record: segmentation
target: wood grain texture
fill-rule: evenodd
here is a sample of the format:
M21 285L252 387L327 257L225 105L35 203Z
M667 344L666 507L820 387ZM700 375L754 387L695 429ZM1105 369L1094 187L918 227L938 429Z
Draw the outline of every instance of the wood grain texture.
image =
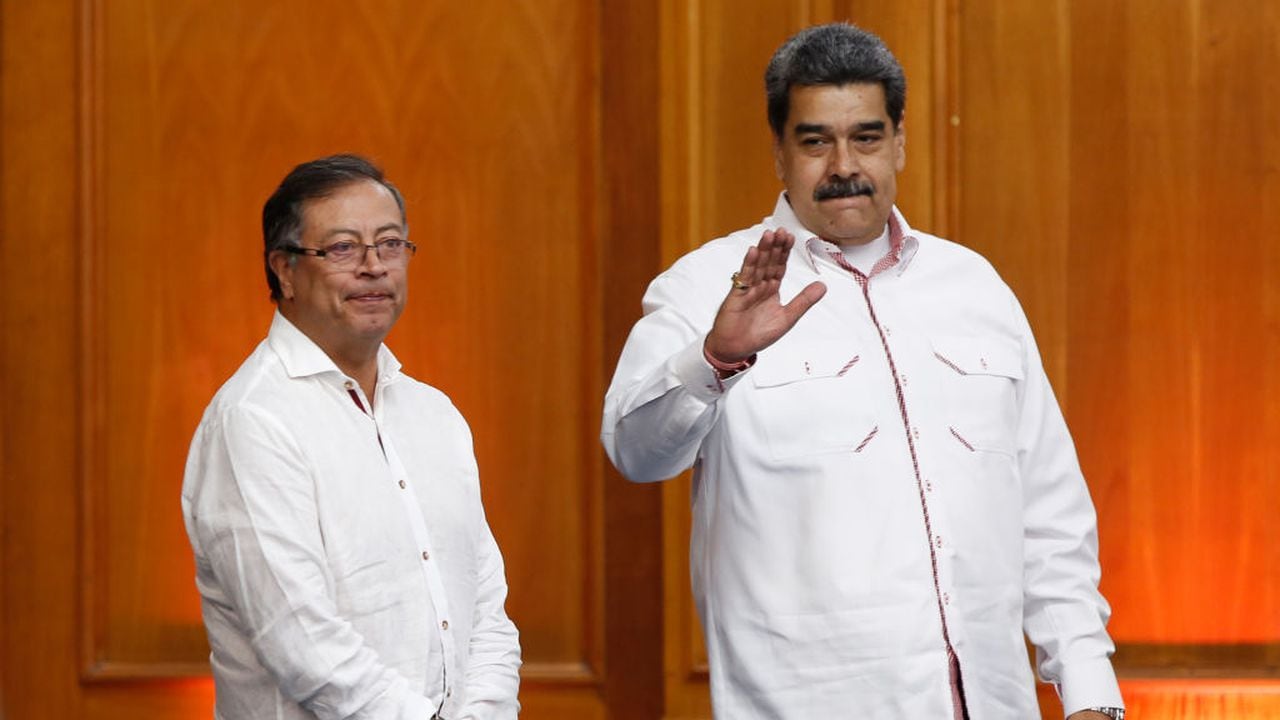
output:
M659 121L660 43L658 6L651 3L602 3L601 34L601 113L600 136L604 192L599 260L600 276L606 279L587 305L602 308L604 340L599 371L605 384L611 376L626 338L640 314L639 297L660 267L661 190L658 165ZM604 467L604 591L607 596L605 654L608 673L602 689L612 718L619 720L650 720L663 716L665 704L663 661L664 604L661 488L628 483L597 450L597 462Z
M78 648L76 631L77 541L77 448L79 400L75 346L79 308L77 295L65 290L76 285L79 262L76 250L78 186L76 63L77 12L72 2L22 3L0 3L0 113L0 203L0 326L4 336L0 383L6 400L0 406L0 432L4 437L4 475L0 477L3 567L0 576L3 598L0 715L8 719L78 716Z
M1071 192L1082 196L1073 213L1069 274L1081 280L1070 287L1069 383L1066 402L1100 512L1105 590L1116 609L1112 629L1119 642L1180 644L1275 643L1280 637L1280 537L1268 511L1280 502L1280 430L1275 399L1280 376L1276 279L1280 274L1273 238L1280 229L1273 200L1280 196L1280 128L1273 73L1261 71L1280 60L1273 36L1280 27L1280 13L1235 3L1129 3L1124 9L1072 8L1073 36L1090 46L1074 52L1073 115ZM1083 32L1100 24L1090 9L1111 13L1109 41Z
M1066 263L1069 238L1067 181L1068 173L1069 66L1067 60L1069 31L1060 21L1065 3L1005 3L981 1L965 2L959 25L958 107L959 221L953 239L978 251L994 264L1016 292L1036 333L1045 366L1059 394L1065 396L1066 330L1068 277Z

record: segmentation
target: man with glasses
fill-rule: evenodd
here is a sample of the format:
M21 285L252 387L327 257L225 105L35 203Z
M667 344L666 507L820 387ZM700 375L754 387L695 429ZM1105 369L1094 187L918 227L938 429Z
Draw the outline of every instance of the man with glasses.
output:
M405 306L408 264L417 248L409 240L402 196L370 162L356 156L340 155L301 164L288 174L263 208L264 266L277 311L267 337L215 396L196 431L187 464L181 503L195 559L216 691L216 718L243 720L321 719L516 718L520 652L516 629L505 613L506 583L501 555L484 517L469 428L444 394L401 373L398 361L382 343Z

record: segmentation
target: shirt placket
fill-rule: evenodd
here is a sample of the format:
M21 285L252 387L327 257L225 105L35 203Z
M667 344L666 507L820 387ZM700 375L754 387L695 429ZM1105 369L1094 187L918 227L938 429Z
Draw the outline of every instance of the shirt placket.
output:
M394 444L386 434L382 434L388 461L417 545L421 552L420 564L437 617L442 651L444 660L442 677L443 697L437 706L443 706L452 696L453 680L448 669L455 667L456 649L455 640L450 624L451 614L443 581L428 527L422 514L417 493L396 451Z
M895 363L892 347L893 324L891 318L881 318L872 297L871 284L874 278L887 276L897 263L902 246L899 238L890 254L878 262L868 276L850 265L838 250L827 253L831 261L853 276L863 294L872 323L880 336L895 386L899 408L907 438L929 545L932 575L948 664L948 672L955 720L966 720L968 716L964 694L960 660L955 648L957 640L952 633L953 546L948 543L945 514L931 512L937 497L934 480L923 475L920 466L918 449L922 440L919 424L911 420L907 405L909 378Z
M387 383L381 380L376 391L378 400L374 413L369 413L362 392L353 382L347 380L346 387L356 404L372 422L396 487L400 505L404 511L420 555L419 566L423 575L438 623L438 634L443 660L440 679L441 696L430 701L440 711L452 696L452 682L449 669L455 666L456 644L450 628L450 612L443 580L430 535L416 491L389 435L384 431L383 390Z

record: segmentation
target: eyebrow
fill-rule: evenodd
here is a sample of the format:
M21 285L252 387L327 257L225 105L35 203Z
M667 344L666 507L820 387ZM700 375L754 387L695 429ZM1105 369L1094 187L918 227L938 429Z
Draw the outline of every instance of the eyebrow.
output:
M810 134L817 134L830 132L830 126L821 124L799 123L794 128L795 135ZM854 132L879 131L883 131L886 127L885 122L880 120L874 120L857 123L853 127Z
M359 237L360 233L356 230L348 228L339 227L329 230L323 237L327 239L333 236L347 234ZM403 226L398 223L389 223L377 228L374 233L376 235L389 231L398 231L403 232Z

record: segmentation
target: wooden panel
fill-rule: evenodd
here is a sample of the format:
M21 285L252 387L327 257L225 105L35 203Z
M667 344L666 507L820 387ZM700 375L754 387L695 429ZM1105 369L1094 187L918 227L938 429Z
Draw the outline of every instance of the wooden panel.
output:
M602 3L602 52L601 143L605 200L599 257L601 271L607 280L587 305L603 309L604 346L599 365L602 381L611 377L626 337L640 314L639 297L660 267L661 204L657 147L659 142L659 9L655 3ZM607 676L603 690L610 706L609 716L618 720L651 720L662 716L664 706L662 544L661 487L627 483L597 448L596 461L605 468L605 528L606 658ZM598 423L598 414L591 412L592 422Z
M1129 711L1133 717L1157 720L1188 718L1196 720L1270 720L1280 716L1280 696L1273 682L1205 682L1201 681L1171 682L1131 681L1121 684Z
M1067 288L1066 258L1069 242L1067 193L1052 190L1066 186L1068 175L1069 66L1067 56L1068 30L1059 20L1064 11L1062 2L1004 3L994 0L967 1L960 16L958 82L959 223L952 239L979 251L993 263L1017 293L1034 328L1046 368L1059 394L1065 395Z
M1113 606L1118 668L1128 677L1280 677L1280 536L1268 516L1280 501L1279 339L1275 243L1280 152L1275 77L1280 10L1247 3L1168 2L1011 4L964 2L961 42L962 240L984 251L1017 290L1037 331L1047 366L1067 412L1100 517L1104 590ZM1266 716L1280 694L1280 683L1188 685L1171 681L1126 682L1135 713L1157 718Z
M1118 407L1111 416L1121 437L1091 432L1081 448L1087 471L1100 483L1105 587L1117 611L1112 627L1120 642L1188 644L1280 642L1280 535L1268 512L1280 502L1280 460L1275 441L1279 436L1280 336L1271 331L1280 315L1274 279L1280 275L1273 239L1280 227L1273 200L1279 196L1280 114L1275 97L1277 82L1269 71L1280 59L1274 38L1280 27L1280 12L1242 3L1203 4L1131 3L1121 20L1119 49L1098 57L1073 80L1073 102L1094 117L1120 118L1081 135L1072 155L1090 170L1072 176L1073 189L1114 173L1118 192L1096 201L1113 223L1073 234L1072 274L1086 277L1094 266L1115 265L1110 293L1098 295L1084 285L1074 287L1069 302L1092 318L1117 315L1125 334L1122 342L1095 327L1073 326L1071 342L1084 356L1072 365L1071 402L1086 396ZM1126 72L1117 78L1106 61L1119 54ZM1092 28L1098 20L1082 11L1072 24ZM1121 91L1098 93L1101 81Z
M5 400L0 406L0 435L4 435L4 475L0 477L3 567L0 573L3 601L0 715L13 720L78 717L75 617L77 473L77 359L74 352L79 298L67 290L77 285L77 202L76 54L77 16L72 2L4 3L0 3L0 110L3 114L0 139L0 327L3 336L0 381Z

